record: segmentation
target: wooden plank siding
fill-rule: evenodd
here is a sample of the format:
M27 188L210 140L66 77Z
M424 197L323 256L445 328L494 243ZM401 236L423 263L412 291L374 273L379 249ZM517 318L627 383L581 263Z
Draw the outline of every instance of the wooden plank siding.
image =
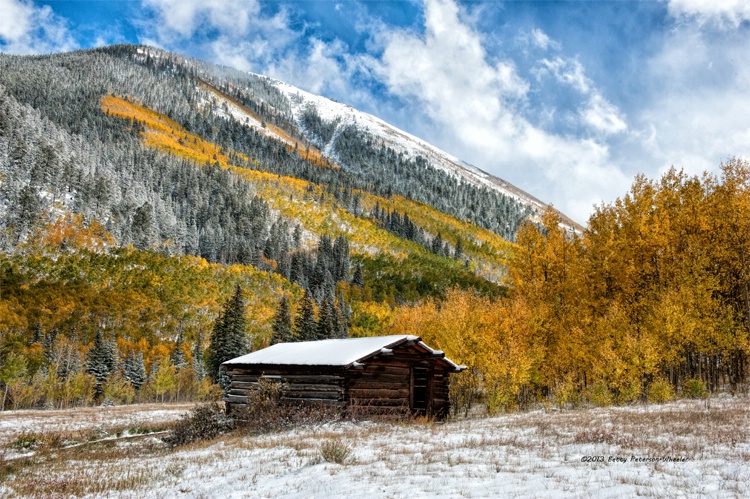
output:
M367 418L372 416L401 418L416 415L446 416L449 411L449 375L456 371L455 364L446 363L433 351L415 342L408 342L396 346L392 349L381 349L347 366L256 364L227 364L227 373L231 381L225 397L228 409L245 406L251 393L258 389L261 379L285 384L281 401L292 404L316 404L338 407L346 417Z
M253 366L244 368L240 367L227 369L228 374L231 380L228 391L224 398L225 402L232 408L245 406L252 391L258 390L260 379L284 384L284 391L280 400L284 403L308 403L329 406L344 407L344 381L343 370L297 368L279 369L277 365L272 368L260 369Z

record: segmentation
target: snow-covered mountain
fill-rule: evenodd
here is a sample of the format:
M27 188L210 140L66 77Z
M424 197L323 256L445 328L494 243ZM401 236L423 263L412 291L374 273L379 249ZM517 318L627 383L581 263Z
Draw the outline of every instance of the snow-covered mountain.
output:
M337 163L343 163L335 148L337 135L345 128L355 126L359 131L369 135L379 143L411 159L424 158L429 165L446 173L462 182L479 187L484 187L513 199L532 210L532 218L536 218L548 207L546 203L512 184L458 158L419 138L392 125L377 117L348 105L323 96L313 94L281 81L258 74L248 73L251 78L260 80L278 90L285 97L294 120L300 131L308 141L319 146L321 154ZM261 128L261 121L256 115L243 108L227 96L217 92L215 97L219 100L227 113L251 126ZM330 135L323 144L305 124L305 113L315 113L321 121L330 127ZM291 144L294 140L282 132L262 126L263 133ZM562 222L569 228L579 232L583 229L578 223L561 213Z
M432 165L462 180L475 185L487 187L509 196L540 211L545 209L547 205L537 198L507 182L463 161L431 144L392 125L372 115L331 99L310 93L280 81L271 80L290 100L295 119L301 124L303 112L310 106L314 106L317 113L323 120L330 123L337 122L337 131L348 125L353 125L375 137L388 147L411 158L423 157ZM336 154L332 147L335 139L331 139L326 148L322 151L325 155L336 159Z

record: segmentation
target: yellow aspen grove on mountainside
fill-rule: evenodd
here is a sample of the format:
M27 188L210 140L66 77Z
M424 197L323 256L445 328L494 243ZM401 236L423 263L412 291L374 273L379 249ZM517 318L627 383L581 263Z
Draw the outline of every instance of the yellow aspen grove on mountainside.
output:
M474 292L455 289L449 291L442 301L427 300L413 306L399 309L391 334L415 334L421 336L427 344L438 344L448 357L461 359L468 369L451 382L451 403L456 411L467 411L476 402L484 402L490 410L514 408L519 402L517 398L530 378L535 350L524 326L529 321L525 310L508 303L483 297Z

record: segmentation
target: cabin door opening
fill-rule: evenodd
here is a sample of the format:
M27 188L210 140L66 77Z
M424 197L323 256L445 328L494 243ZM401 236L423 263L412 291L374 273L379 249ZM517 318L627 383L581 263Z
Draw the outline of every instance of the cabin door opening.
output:
M429 368L420 366L412 366L411 387L411 410L416 415L426 415L427 413L429 402Z

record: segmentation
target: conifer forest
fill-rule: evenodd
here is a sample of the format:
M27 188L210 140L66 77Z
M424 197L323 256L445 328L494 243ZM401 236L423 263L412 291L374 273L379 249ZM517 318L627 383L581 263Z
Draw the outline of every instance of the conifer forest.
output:
M352 123L326 120L311 103L300 114L274 80L141 46L121 45L47 56L0 56L0 409L61 408L107 403L217 400L225 383L221 362L278 342L395 334L416 334L468 369L451 384L451 402L457 412L481 403L493 412L544 402L606 405L741 390L747 386L750 337L750 163L730 159L716 175L691 176L674 168L655 180L638 176L630 189L613 203L597 206L585 227L576 227L552 207L544 210L490 187L467 181L424 157L405 154Z

